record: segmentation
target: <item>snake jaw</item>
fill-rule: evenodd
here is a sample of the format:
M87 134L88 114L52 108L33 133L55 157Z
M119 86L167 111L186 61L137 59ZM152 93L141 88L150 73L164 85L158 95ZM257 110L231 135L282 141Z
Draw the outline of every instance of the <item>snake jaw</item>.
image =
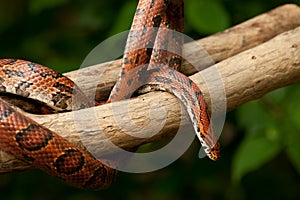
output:
M214 145L210 150L208 154L209 158L214 161L218 160L220 157L220 143L218 142L214 144Z

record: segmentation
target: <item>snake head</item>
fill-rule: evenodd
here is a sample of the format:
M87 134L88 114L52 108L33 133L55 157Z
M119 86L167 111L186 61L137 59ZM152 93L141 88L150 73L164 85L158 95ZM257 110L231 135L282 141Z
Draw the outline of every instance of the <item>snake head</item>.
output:
M212 148L210 150L208 154L209 158L214 161L218 160L220 157L220 143L218 142L216 142Z

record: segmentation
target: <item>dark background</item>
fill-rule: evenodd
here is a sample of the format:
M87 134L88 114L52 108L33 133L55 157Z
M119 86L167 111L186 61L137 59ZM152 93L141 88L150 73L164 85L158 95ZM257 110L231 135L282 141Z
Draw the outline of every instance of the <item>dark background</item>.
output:
M300 199L300 128L299 83L273 92L256 101L245 104L236 110L228 113L221 139L222 149L222 158L217 162L213 162L208 159L198 159L199 143L195 142L179 160L164 169L150 173L140 174L134 174L120 173L115 184L106 190L96 192L77 189L64 184L57 179L37 170L19 173L0 175L0 198L13 200L58 199L72 200L81 199L89 200L100 199L181 199L185 198L194 199ZM109 37L122 31L128 30L138 0L121 1L117 0L104 1L96 0L0 0L0 58L20 58L33 61L50 67L62 72L73 70L78 68L85 57L94 47ZM300 5L300 1L268 0L190 0L185 2L186 24L186 34L197 39L225 29L285 3L295 3Z

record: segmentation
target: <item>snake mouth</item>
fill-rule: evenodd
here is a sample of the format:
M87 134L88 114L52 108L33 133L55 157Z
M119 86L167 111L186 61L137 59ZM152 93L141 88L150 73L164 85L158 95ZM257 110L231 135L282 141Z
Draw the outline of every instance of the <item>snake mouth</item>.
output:
M211 160L216 161L220 158L220 144L218 141L215 145L214 143L214 146L210 149L209 156Z

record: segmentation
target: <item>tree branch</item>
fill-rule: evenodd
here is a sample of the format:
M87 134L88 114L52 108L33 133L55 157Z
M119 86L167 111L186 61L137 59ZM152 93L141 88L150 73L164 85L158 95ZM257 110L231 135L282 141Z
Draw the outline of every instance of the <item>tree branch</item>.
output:
M226 96L228 110L232 110L244 103L258 98L275 89L298 82L300 78L300 29L299 25L300 9L294 5L287 5L278 8L268 13L259 16L223 32L203 39L199 41L218 63L211 67L195 74L190 77L199 85L210 106L209 92L203 78L209 80L210 90L222 91L215 87L220 79L216 79L212 69L217 69L222 79ZM86 146L92 147L94 152L110 153L114 152L109 145L108 139L122 148L131 149L150 142L173 136L178 128L179 124L189 125L188 117L181 115L180 104L174 96L164 92L152 92L129 100L68 113L39 116L27 114L28 116L76 144L82 146L82 139ZM77 75L86 76L83 80L85 91L92 91L91 80L101 72L102 78L97 89L97 98L101 99L107 96L99 95L98 91L103 90L108 91L115 81L119 72L120 61L96 65L80 71L80 75L73 72L67 74L74 79ZM0 152L0 173L12 172L31 168L26 164L3 152ZM139 138L128 135L139 135L140 128L136 128L132 123L142 126L152 123L151 128L142 129L145 135L151 135L157 126L164 126L151 138ZM188 60L193 59L200 63L202 58L195 52L186 44L184 48L189 54ZM184 67L184 74L194 74L193 68L185 62ZM94 115L97 119L94 124L90 124L89 117ZM223 102L225 98L220 98L215 101L217 109L219 102ZM149 114L150 107L152 119L150 123ZM83 128L79 127L80 123L88 126ZM166 118L162 115L162 108L165 112ZM279 33L283 33L272 39L270 39ZM104 134L99 134L99 129L103 131ZM104 65L110 67L103 70ZM124 108L128 104L128 112ZM80 138L79 134L86 136Z

